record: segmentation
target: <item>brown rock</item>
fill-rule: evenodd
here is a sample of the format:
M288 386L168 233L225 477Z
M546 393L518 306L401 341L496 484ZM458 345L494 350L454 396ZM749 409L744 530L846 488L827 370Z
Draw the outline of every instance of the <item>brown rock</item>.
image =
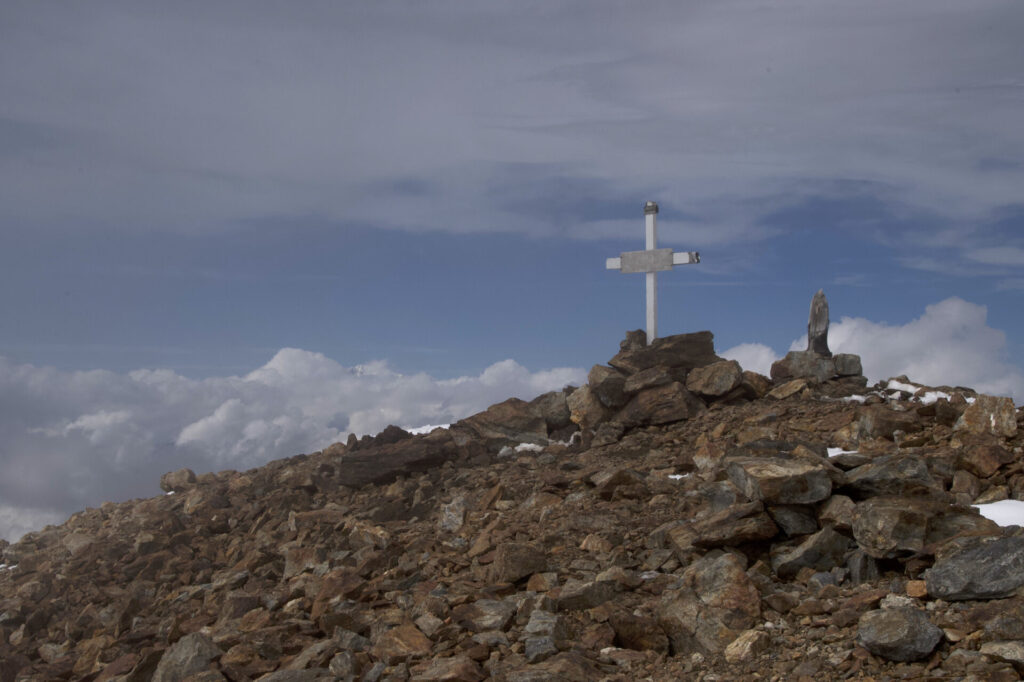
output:
M658 621L669 637L672 651L676 655L694 653L720 653L744 631L753 627L760 616L760 595L745 571L740 559L734 554L712 552L690 565L683 574L683 586L678 589L665 591L658 612Z
M584 429L592 429L609 418L610 412L600 400L597 395L589 386L585 385L572 393L567 399L567 404L570 411L571 421Z
M535 573L544 572L547 568L547 559L543 549L534 544L524 543L507 542L499 545L495 553L494 561L491 566L491 579L496 582L505 582L514 583Z
M1005 397L997 397L986 395L978 395L974 403L967 407L954 426L954 431L962 431L970 433L986 433L1006 438L1013 438L1017 433L1016 410L1012 399Z
M166 492L180 492L185 491L192 487L196 482L196 474L190 469L184 468L173 472L165 473L160 479L160 489Z
M421 658L430 654L433 644L413 623L404 623L381 633L374 642L372 650L375 656L389 665L393 665L417 658Z
M710 397L719 397L724 396L740 386L743 381L743 373L739 363L733 360L717 362L691 370L686 379L686 388L694 393Z
M478 682L486 678L479 665L467 656L458 655L448 658L440 658L414 666L410 671L411 675L410 682Z
M730 480L750 499L763 501L767 504L813 504L828 498L832 491L832 482L829 466L824 461L816 462L809 458L763 457L739 457L727 460L726 470Z
M609 619L609 623L615 632L615 644L624 648L641 651L654 651L660 653L667 653L669 649L669 641L667 636L653 617L639 616L622 611L615 611Z
M338 464L338 476L341 483L346 486L357 487L372 483L379 484L391 482L400 475L409 475L433 469L456 457L458 452L452 435L445 431L439 431L423 437L412 438L388 445L367 448L345 454ZM538 421L543 422L543 418L537 417Z
M860 432L865 436L893 440L896 431L901 431L905 433L913 433L921 430L922 425L918 416L915 412L899 412L883 405L871 405L862 409L859 425Z
M658 365L675 368L691 369L704 366L722 359L714 354L713 335L709 330L688 334L684 334L658 338L649 346L622 350L608 362L611 366L628 374L634 374Z
M538 407L516 398L512 398L491 406L487 410L457 422L452 428L457 431L470 433L474 438L482 440L490 450L496 452L506 445L514 446L522 443L547 444L548 428L546 420Z
M644 390L636 394L615 416L615 420L629 429L638 426L663 424L692 418L706 409L703 402L691 393L679 382Z

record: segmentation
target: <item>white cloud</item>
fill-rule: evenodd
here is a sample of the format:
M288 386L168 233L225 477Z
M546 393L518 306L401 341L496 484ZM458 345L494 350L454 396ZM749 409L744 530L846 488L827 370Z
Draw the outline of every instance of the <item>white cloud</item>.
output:
M1000 247L991 247L972 250L967 252L967 258L973 261L990 265L1013 266L1024 266L1024 249L1018 247L1006 246Z
M281 349L269 362L246 375L193 380L167 370L139 370L124 374L103 371L69 372L0 360L0 514L0 537L14 539L29 529L60 520L79 508L156 492L161 473L186 466L199 470L246 469L276 458L320 449L350 433L375 433L390 423L411 427L455 421L510 396L527 398L586 379L582 369L562 368L532 372L510 359L495 363L477 375L440 380L425 374L402 375L381 361L348 368L320 354L296 349Z
M743 369L753 371L768 376L770 372L771 364L781 357L769 346L758 343L743 343L719 353L721 357L739 362Z

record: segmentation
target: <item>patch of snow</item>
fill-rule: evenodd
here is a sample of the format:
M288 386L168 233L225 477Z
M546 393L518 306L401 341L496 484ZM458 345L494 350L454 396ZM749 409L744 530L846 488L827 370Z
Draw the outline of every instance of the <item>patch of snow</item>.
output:
M830 458L845 454L856 454L860 451L855 450L851 451L849 450L845 450L841 448L836 447L834 448L827 448L827 453L829 458Z
M887 385L887 390L898 391L903 391L913 395L922 387L916 385L899 382L894 380L890 380Z
M641 574L640 577L642 580L647 581L656 579L661 574L656 571L646 571Z
M1000 526L1024 526L1024 501L1014 500L1003 500L987 504L973 505L984 517L993 521Z
M540 452L543 450L543 446L537 444L527 443L521 443L515 447L515 452Z
M417 427L404 429L407 432L414 435L419 435L428 434L438 428L446 429L450 428L451 424L439 424L435 425L425 425Z
M175 491L169 491L164 494L168 496L170 495L174 495L175 493Z
M966 397L965 399L968 404L973 404L977 401L975 397Z
M940 391L928 391L920 398L921 404L928 405L935 403L940 399L950 400L952 396L950 394Z
M863 404L866 400L868 396L862 395L853 395L847 396L842 398L841 400L847 402L857 402Z
M17 564L11 565L4 564L0 564L0 570L5 570L12 571L16 569L17 569L18 565Z
M669 477L667 478L674 480L680 480L688 477L690 475L688 474L672 474L667 476Z

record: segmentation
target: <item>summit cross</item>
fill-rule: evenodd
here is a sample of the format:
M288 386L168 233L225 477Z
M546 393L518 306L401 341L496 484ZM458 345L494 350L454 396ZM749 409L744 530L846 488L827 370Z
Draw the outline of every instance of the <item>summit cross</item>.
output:
M657 272L671 269L675 265L696 264L701 262L699 252L673 252L671 248L657 248L657 238L656 217L659 210L656 202L647 201L644 208L646 239L646 250L625 252L616 258L607 258L606 269L619 270L624 273L646 273L646 334L648 345L657 338Z

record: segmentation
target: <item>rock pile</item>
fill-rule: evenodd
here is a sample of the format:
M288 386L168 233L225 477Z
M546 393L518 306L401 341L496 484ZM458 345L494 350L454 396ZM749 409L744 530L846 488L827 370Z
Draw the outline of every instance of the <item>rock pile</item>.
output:
M0 572L0 680L178 681L427 680L922 679L1017 680L1024 669L1024 534L1019 527L1000 528L970 505L1024 497L1024 462L1014 403L961 388L914 386L904 377L872 387L838 355L827 373L793 360L771 380L716 356L710 332L667 337L646 346L642 332L632 332L610 363L592 368L587 385L523 401L511 399L447 428L416 437L396 428L244 472L168 473L160 482L167 495L88 509L4 548Z

